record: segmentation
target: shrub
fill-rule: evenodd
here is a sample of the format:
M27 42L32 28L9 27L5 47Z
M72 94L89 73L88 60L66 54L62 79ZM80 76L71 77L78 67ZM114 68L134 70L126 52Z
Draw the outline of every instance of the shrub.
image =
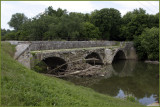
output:
M135 97L128 95L127 97L126 95L126 100L133 102L136 102L137 101Z

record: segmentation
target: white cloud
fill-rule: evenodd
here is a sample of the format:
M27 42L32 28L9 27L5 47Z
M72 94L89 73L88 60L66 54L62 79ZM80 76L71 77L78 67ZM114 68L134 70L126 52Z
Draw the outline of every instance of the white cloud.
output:
M138 8L136 9L141 8L142 8L146 10L147 12L147 13L151 14L155 14L159 12L159 2L157 1L114 1L112 2L120 6L122 8L118 10L123 10L123 13L126 9L126 13L128 11L133 11L131 10Z
M35 16L40 13L45 11L45 8L49 7L47 6L51 6L55 9L59 8L66 9L67 9L68 12L76 12L89 13L94 10L97 9L99 10L103 8L114 8L120 11L122 15L122 16L128 12L129 11L133 11L133 9L139 8L143 8L145 9L147 13L152 14L159 12L159 2L157 1L1 1L1 27L4 28L8 29L9 27L7 24L11 18L12 14L19 13L23 13L28 17L30 18Z
M26 3L32 5L36 5L34 4L39 5L41 5L45 7L51 6L55 9L62 8L62 9L66 9L70 12L80 12L84 13L92 11L93 9L92 3L89 1L22 1L20 2Z
M9 29L9 26L7 24L11 18L12 14L12 10L15 8L13 6L4 2L1 2L1 27L3 28L5 28Z
M136 1L113 1L113 3L120 5L122 7L127 8L127 7L131 8L135 8L140 6L138 2Z
M29 5L23 4L25 3L20 4L20 2L16 3L16 2L5 1L1 1L1 27L7 29L11 29L7 23L10 21L12 14L19 13L23 13L28 17L30 18L33 17L39 13L44 11L44 7L40 8L36 8L35 6L35 8Z

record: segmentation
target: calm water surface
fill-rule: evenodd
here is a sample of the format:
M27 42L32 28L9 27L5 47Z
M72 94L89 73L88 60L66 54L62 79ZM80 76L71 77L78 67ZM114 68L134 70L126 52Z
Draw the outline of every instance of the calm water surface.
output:
M158 77L159 71L159 65L149 64L143 62L132 60L119 60L121 61L116 61L111 65L107 65L103 68L105 69L101 72L105 72L103 71L109 72L103 77L70 77L64 78L64 79L72 82L78 85L89 87L100 93L108 95L115 97L121 98L125 98L126 95L131 95L135 97L141 104L147 105L158 101L159 91L159 81Z

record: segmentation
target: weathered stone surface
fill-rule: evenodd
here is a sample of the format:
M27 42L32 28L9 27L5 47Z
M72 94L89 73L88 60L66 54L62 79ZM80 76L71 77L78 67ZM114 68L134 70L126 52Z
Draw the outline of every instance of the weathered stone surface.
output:
M32 44L31 48L30 46L31 51L38 50L49 50L60 49L64 49L79 48L94 47L98 47L107 46L116 45L116 42L114 41L33 41Z
M15 60L16 59L20 56L21 56L21 53L22 55L24 51L25 53L26 49L31 45L29 44L20 44L16 46L16 52L14 56Z
M18 45L16 47L17 51L15 57L18 61L24 65L29 68L31 68L35 65L40 61L50 57L58 57L63 59L68 63L68 67L70 67L75 66L71 63L70 62L78 60L82 60L86 58L89 54L93 53L93 52L97 54L102 62L102 63L107 64L111 64L114 58L114 57L117 53L117 52L121 51L124 53L125 57L125 59L137 59L137 56L132 42L120 42L120 43L117 47L115 41L29 41L31 42L23 41L12 41L9 43L16 44Z

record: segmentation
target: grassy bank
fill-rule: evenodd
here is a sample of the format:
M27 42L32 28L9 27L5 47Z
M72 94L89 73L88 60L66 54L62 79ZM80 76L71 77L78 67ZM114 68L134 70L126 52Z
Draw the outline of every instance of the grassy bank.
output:
M1 43L2 48L1 53L1 71L1 101L2 105L11 105L18 106L16 105L35 106L54 106L52 105L63 106L65 105L70 106L105 106L109 105L118 106L123 106L128 105L137 106L140 104L130 102L125 100L114 98L94 92L92 89L87 88L79 86L76 86L73 84L57 78L49 77L44 76L26 68L22 65L20 64L11 57L14 53L14 47L7 43Z

